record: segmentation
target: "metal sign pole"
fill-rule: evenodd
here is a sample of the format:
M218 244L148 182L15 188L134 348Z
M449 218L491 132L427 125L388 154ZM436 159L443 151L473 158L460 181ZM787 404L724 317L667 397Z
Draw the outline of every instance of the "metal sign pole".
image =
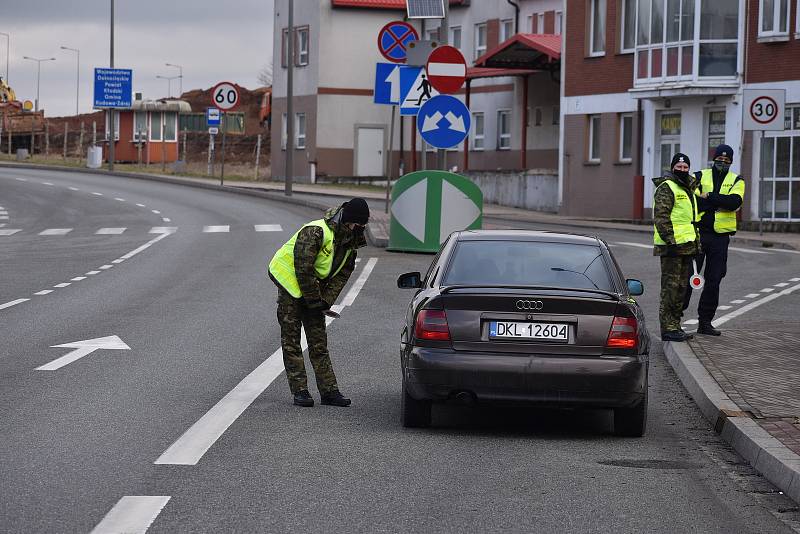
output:
M221 114L222 118L222 144L221 165L221 169L220 184L222 187L224 180L225 153L226 149L226 137L227 125L226 112L223 111Z
M449 15L449 0L444 0L444 15L439 28L439 40L442 45L448 45L449 31L448 25ZM441 170L447 170L447 166L446 149L438 149L438 163L437 168Z
M209 143L207 165L207 174L213 177L214 173L213 166L214 142L214 134L209 134Z
M288 22L287 45L287 96L286 129L287 133L286 148L285 171L285 196L292 196L293 167L294 131L293 108L293 73L295 49L294 44L294 17L293 13L294 9L294 0L288 0Z
M385 213L389 214L390 193L391 189L392 171L393 168L392 161L393 141L394 137L395 124L396 106L391 106L392 111L391 114L389 141L389 146L386 152L387 156L387 164L386 162L387 174L386 194L385 201Z
M107 122L109 134L109 152L108 150L109 160L108 165L109 171L114 171L115 149L115 113L114 109L110 109L108 112ZM114 6L115 0L110 0L110 68L114 69Z

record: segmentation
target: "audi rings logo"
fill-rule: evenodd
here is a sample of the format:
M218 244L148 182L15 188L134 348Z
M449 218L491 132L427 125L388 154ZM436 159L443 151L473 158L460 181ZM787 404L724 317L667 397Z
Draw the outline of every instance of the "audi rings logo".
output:
M517 300L516 305L517 309L522 310L526 310L541 311L543 308L543 302L538 300Z

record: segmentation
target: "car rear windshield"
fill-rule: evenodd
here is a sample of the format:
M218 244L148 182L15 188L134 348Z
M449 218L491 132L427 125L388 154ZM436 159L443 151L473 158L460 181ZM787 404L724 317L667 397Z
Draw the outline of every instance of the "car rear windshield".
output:
M599 246L562 243L523 241L465 241L458 244L444 280L444 285L526 285L566 288L614 290Z

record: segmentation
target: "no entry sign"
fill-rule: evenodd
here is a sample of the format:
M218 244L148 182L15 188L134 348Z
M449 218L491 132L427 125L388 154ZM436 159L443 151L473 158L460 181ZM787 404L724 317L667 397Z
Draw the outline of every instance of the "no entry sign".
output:
M395 21L387 24L380 30L377 41L378 47L380 52L386 59L395 63L402 63L406 61L407 47L410 42L418 40L419 37L414 27L407 23L402 21Z
M445 94L451 94L457 92L462 86L465 80L467 67L465 59L459 50L452 46L445 45L435 48L430 54L426 68L431 85L438 91Z

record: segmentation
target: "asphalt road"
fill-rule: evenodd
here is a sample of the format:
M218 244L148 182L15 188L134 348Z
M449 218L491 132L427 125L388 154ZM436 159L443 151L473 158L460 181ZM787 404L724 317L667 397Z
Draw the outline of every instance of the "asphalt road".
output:
M86 532L128 522L151 532L492 532L790 532L798 527L796 507L757 474L710 429L666 362L658 343L653 344L648 434L640 440L612 437L610 414L601 412L436 408L432 429L406 430L399 425L399 333L409 295L395 288L397 274L426 268L431 256L364 250L355 276L364 284L349 287L350 304L329 327L330 346L342 391L354 398L351 408L294 408L275 356L279 345L273 286L264 276L266 260L314 211L284 203L169 184L85 174L0 168L0 205L9 215L0 225L0 405L2 415L0 532ZM768 293L763 290L800 275L800 254L733 252L721 302L741 301L719 315L732 314ZM627 276L642 279L647 289L642 299L652 333L657 335L658 265L647 248L646 234L604 232ZM52 372L35 369L75 350L54 345L117 335L131 350L97 350ZM724 328L734 328L756 318L796 321L797 297L787 295L729 319ZM255 225L281 225L283 231L256 231ZM38 235L48 229L69 229L65 235ZM126 228L122 233L96 234L99 229Z

